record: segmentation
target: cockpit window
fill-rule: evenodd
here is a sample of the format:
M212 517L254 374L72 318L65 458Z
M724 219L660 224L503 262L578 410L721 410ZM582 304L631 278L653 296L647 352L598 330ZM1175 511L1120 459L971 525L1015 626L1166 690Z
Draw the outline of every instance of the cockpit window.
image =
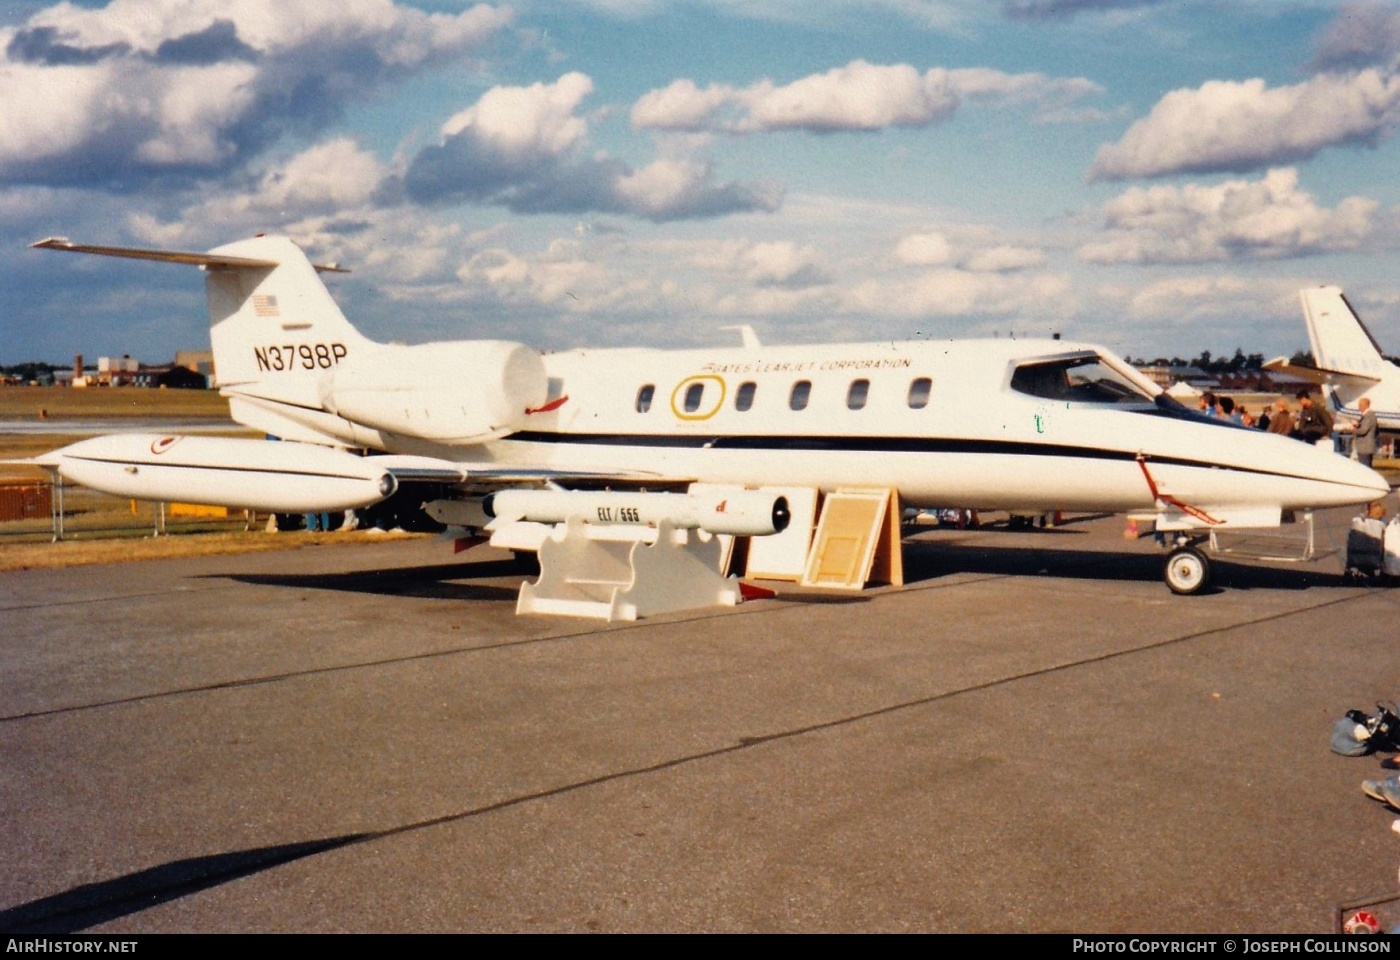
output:
M1100 356L1086 355L1025 363L1016 368L1011 379L1011 387L1018 392L1051 400L1147 407L1154 405L1155 399L1147 390L1110 366Z

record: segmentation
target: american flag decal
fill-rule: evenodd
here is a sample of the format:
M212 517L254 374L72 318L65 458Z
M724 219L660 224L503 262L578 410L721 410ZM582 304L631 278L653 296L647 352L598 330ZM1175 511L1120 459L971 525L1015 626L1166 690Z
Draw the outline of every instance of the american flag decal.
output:
M254 295L253 302L255 314L260 317L275 317L280 316L276 297L272 295Z

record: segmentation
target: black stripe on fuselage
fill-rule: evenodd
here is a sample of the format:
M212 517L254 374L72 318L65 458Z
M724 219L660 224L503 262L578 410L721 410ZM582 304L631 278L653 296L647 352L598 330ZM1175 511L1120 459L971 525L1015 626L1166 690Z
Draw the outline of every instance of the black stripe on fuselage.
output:
M523 431L508 436L505 440L568 445L658 447L694 449L891 453L956 453L1049 456L1119 460L1134 460L1136 453L1105 448L1073 445L980 439L884 436L745 435L592 434ZM1191 460L1152 457L1152 462L1207 466L1212 464Z
M127 467L173 469L206 470L214 470L222 472L275 474L279 476L336 479L370 482L375 478L301 469L269 468L165 462L136 461L112 458L98 457L90 455L78 456L67 454L66 458L78 461Z
M523 431L504 438L502 442L525 442L566 446L571 445L688 449L870 453L964 454L1057 457L1114 462L1133 461L1139 455L1134 451L1091 446L984 439L884 436L744 435L598 434ZM1145 459L1150 463L1232 471L1305 480L1318 479L1303 474L1229 465L1188 458L1148 455Z

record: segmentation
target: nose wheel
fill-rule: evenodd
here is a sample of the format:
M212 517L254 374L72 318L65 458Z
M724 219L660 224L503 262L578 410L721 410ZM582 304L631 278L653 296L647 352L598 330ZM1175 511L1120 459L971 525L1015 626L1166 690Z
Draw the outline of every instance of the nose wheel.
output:
M1210 563L1204 554L1193 546L1176 547L1168 556L1164 568L1164 578L1167 585L1172 592L1179 595L1191 595L1199 592L1209 585L1211 574Z

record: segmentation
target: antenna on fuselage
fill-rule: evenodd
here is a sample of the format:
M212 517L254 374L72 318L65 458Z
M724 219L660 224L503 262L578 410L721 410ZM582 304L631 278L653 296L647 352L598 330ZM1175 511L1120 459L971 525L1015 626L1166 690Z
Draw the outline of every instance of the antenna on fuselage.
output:
M730 325L721 327L721 329L738 331L740 333L742 344L745 348L756 349L762 346L758 336L752 327L746 324Z

